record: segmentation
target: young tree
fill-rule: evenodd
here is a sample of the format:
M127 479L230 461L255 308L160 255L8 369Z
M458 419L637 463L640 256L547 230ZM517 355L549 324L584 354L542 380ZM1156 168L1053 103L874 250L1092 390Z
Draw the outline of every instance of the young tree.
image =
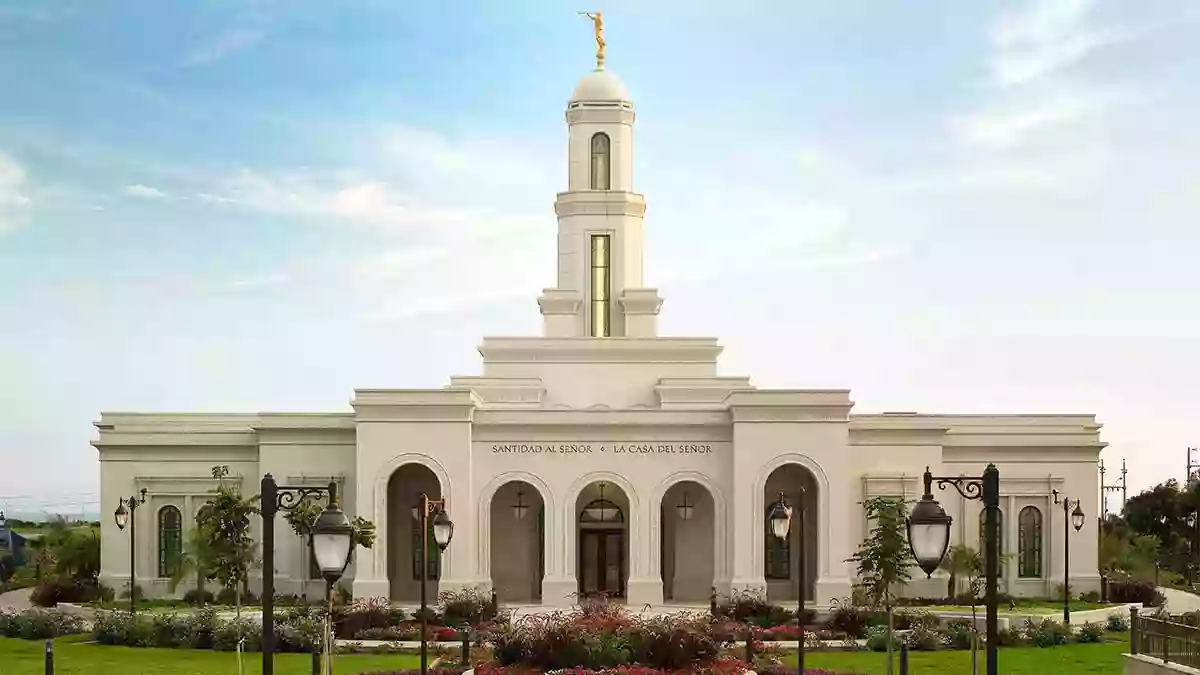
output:
M286 512L285 519L297 535L302 541L307 542L312 534L312 526L327 503L327 497L318 497L310 495L304 498L291 510ZM376 537L376 529L373 523L363 517L355 517L351 522L352 534L351 556L358 546L369 549L373 548Z
M961 545L954 545L949 548L939 568L948 573L947 597L953 599L959 595L959 583L962 579L967 578L974 572L982 568L980 561L980 554L969 546Z
M169 588L172 593L188 576L195 575L197 596L197 601L202 607L205 603L205 582L208 578L209 570L213 568L214 553L210 547L208 540L200 527L195 527L189 531L176 565L169 581Z
M906 508L903 500L876 496L862 503L868 520L872 523L869 535L859 546L857 552L846 561L856 563L858 579L855 585L874 606L884 606L886 611L888 636L887 647L889 675L894 671L894 657L893 650L895 589L912 578L912 567L915 563L908 544L906 532Z
M255 546L250 534L252 516L259 513L258 496L243 497L236 488L222 484L197 515L197 526L201 547L209 552L206 578L215 580L225 589L231 589L236 593L238 612L240 618L241 595L248 582L249 572L256 563Z

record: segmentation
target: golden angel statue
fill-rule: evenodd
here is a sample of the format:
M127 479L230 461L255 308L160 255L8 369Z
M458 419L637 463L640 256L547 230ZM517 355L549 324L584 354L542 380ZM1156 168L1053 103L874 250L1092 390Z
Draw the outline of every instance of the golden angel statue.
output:
M594 31L597 48L596 57L598 70L603 69L605 58L605 50L606 44L603 33L604 31L603 17L601 12L579 12L579 14L592 20L594 27Z

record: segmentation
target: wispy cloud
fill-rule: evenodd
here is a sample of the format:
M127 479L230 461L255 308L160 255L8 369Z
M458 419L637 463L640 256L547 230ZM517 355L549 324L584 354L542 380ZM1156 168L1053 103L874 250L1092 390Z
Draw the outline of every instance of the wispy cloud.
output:
M156 188L141 184L127 185L124 191L126 195L134 197L152 199L161 199L166 197L166 193Z
M31 202L25 191L28 186L26 174L24 167L11 157L0 152L0 233L15 229L24 217Z
M260 42L268 35L268 31L262 27L249 27L239 26L225 30L196 45L185 54L183 61L184 66L200 66L210 64L229 57L252 47Z

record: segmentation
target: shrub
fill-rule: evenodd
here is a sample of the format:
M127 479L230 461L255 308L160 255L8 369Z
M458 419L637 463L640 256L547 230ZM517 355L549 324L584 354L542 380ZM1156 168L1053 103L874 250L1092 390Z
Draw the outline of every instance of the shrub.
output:
M1160 593L1152 582L1128 580L1110 582L1108 586L1109 598L1111 602L1120 603L1139 603L1147 607L1158 607L1165 603L1165 597Z
M1080 594L1078 599L1082 602L1089 603L1099 603L1101 600L1101 596L1099 591L1094 590Z
M81 617L54 609L31 608L22 611L0 610L0 636L27 639L47 639L83 632L83 622Z
M1025 633L1019 628L1010 627L997 630L997 645L1000 647L1015 647L1027 645L1027 639Z
M732 594L729 599L717 606L717 616L728 618L740 623L750 623L763 628L770 628L780 625L784 625L797 618L797 614L789 609L769 603L760 592L752 591L743 591ZM804 619L811 620L813 614L809 613Z
M285 652L310 652L322 642L323 617L312 615L295 615L282 622L276 624L275 628L276 638L275 645L276 651Z
M93 623L93 637L97 642L107 645L121 645L135 647L153 646L154 633L151 624L143 617L136 617L127 613L110 611L99 612Z
M193 605L198 605L202 604L207 605L214 604L216 599L212 592L204 589L203 593L195 589L186 592L183 597L184 604Z
M443 618L447 626L464 626L478 627L496 617L497 609L493 602L490 594L486 594L477 588L467 588L462 590L452 591L445 591L439 594L438 602L442 607Z
M223 588L216 594L216 603L220 605L229 606L234 606L238 604L238 593L236 589L232 588ZM257 604L258 599L253 593L247 592L241 593L240 602L242 606Z
M43 582L36 586L31 593L30 600L35 606L44 607L55 607L59 602L76 603L90 602L98 596L98 587L94 582L57 579Z
M894 633L889 633L886 626L873 626L868 628L865 635L866 645L869 650L878 652L887 651L889 640L890 640L894 649L899 647L899 642Z
M242 651L259 651L261 647L261 626L249 619L243 618L229 621L219 622L213 634L213 649L220 651L235 651L240 641L242 643Z
M1119 632L1124 632L1129 630L1129 620L1124 616L1120 614L1111 614L1106 618L1105 627L1108 631Z
M943 636L945 645L953 649L970 649L972 645L976 631L971 621L967 619L953 619L948 621L943 631Z
M402 621L404 616L401 610L393 609L388 599L380 597L376 598L366 598L355 600L350 605L336 608L334 616L335 631L339 638L351 638L365 630L390 627Z
M826 623L827 627L831 630L843 633L848 637L861 638L868 625L869 614L858 607L844 606L835 609Z
M922 651L932 651L936 650L944 644L945 640L943 635L937 628L922 624L917 624L903 636L903 643L907 645L911 650Z
M1062 645L1068 642L1071 634L1069 627L1051 618L1045 618L1039 621L1032 619L1026 619L1023 629L1026 638L1034 647L1049 647Z
M1079 630L1076 637L1077 642L1082 643L1097 643L1103 641L1104 632L1104 628L1101 624L1093 622L1087 622L1082 625Z

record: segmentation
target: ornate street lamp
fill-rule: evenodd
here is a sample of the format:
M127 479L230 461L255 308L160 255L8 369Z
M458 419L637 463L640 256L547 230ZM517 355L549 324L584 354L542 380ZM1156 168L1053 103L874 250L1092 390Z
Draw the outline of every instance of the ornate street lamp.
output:
M421 634L420 667L421 675L427 675L428 669L428 618L427 595L429 552L428 540L429 530L432 529L435 543L443 553L452 539L454 526L445 510L446 499L430 499L427 494L422 493L417 508L421 518L422 545L420 589L420 622ZM429 515L435 515L430 528Z
M806 580L805 549L801 546L798 562L797 602L798 646L797 658L799 675L803 675L805 670L805 612ZM773 505L768 517L772 534L783 543L790 546L789 537L793 513L793 509L787 504L784 493L780 491L778 499ZM803 507L804 489L801 485L800 490L799 511L798 516L802 527L804 510Z
M998 611L997 594L999 559L999 472L994 464L988 464L981 477L934 477L927 466L924 476L924 495L913 509L907 521L908 538L912 553L921 569L930 577L940 564L947 550L952 519L932 496L932 484L936 480L940 490L951 484L964 499L983 501L985 510L984 536L985 558L986 650L986 675L998 675Z
M136 582L136 519L133 514L139 506L145 503L147 490L144 488L140 490L140 496L132 495L125 499L119 499L117 508L114 513L114 519L118 529L123 531L127 525L129 526L130 540L130 574L129 589L131 618L136 612L137 589Z
M327 506L318 516L313 523L310 536L310 548L318 566L326 582L326 615L324 636L325 642L323 665L325 674L332 675L332 666L333 638L332 631L333 587L342 576L350 560L354 545L353 538L353 528L345 514L338 506L336 484L330 484L329 489L329 500Z
M1063 498L1061 502L1064 514L1064 570L1063 593L1063 620L1064 626L1070 626L1070 603L1071 595L1069 582L1070 578L1069 574L1070 552L1070 530L1072 526L1077 533L1084 525L1085 515L1081 508L1080 501ZM1055 505L1060 504L1060 494L1058 490L1052 490Z
M330 482L327 487L297 487L279 486L271 474L267 473L262 478L260 488L260 511L262 527L262 554L263 566L261 602L262 606L261 635L262 662L261 675L274 675L273 665L274 643L274 560L275 516L280 510L293 511L310 497L328 497L331 505L336 503L337 487L335 482ZM324 538L318 543L315 538L310 540L310 548L317 557L317 546L323 547L321 555L331 557L340 545L332 538ZM352 556L347 553L345 562L340 569L344 570ZM218 470L214 468L214 477L227 476L227 469L218 476ZM324 576L325 570L320 558L316 558ZM331 571L336 561L330 559L329 563Z
M695 505L688 502L688 494L685 490L682 497L682 501L676 505L676 508L680 519L684 521L689 521L693 518Z

